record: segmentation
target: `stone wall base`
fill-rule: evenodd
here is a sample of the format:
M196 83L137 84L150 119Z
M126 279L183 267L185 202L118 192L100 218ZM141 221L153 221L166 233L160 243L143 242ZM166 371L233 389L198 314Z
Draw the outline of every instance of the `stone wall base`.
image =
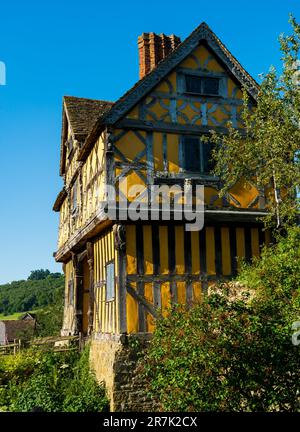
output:
M146 394L145 383L140 377L137 371L137 362L141 352L147 345L149 341L149 334L129 336L123 335L118 336L101 334L103 335L95 335L91 341L90 354L90 360L91 368L94 372L98 381L104 383L106 387L108 397L110 401L110 410L113 412L120 411L124 412L155 411L156 405Z

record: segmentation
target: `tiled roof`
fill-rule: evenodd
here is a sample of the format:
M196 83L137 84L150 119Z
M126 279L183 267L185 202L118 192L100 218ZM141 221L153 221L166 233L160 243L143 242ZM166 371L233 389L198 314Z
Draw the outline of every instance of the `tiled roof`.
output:
M113 103L107 101L82 98L71 96L64 96L64 101L67 111L68 116L75 138L81 141L88 135L92 128L98 118L102 116L112 107Z

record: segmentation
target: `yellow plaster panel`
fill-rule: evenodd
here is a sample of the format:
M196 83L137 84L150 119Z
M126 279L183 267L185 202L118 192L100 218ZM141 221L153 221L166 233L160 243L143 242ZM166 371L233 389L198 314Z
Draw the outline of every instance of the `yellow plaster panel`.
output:
M138 326L138 304L137 302L131 295L127 293L126 296L126 305L127 325L127 331L129 334L132 333L137 333L139 329Z
M116 148L124 155L128 162L132 162L141 151L145 148L145 144L139 139L133 131L129 131L115 143ZM116 152L115 154L116 160L123 161ZM146 137L146 133L144 131L140 131L141 136L144 138ZM144 155L139 161L145 162L146 156Z
M136 227L133 225L127 225L126 228L126 244L127 266L127 273L130 274L136 274L137 272L136 250Z
M179 136L174 134L168 134L167 137L167 150L168 168L169 172L175 173L179 172Z
M258 196L258 192L256 188L250 184L250 183L243 180L239 180L230 190L230 195L232 195L240 204L242 208L247 208L254 199ZM231 203L234 205L234 202Z
M169 272L168 259L168 227L166 226L159 226L159 237L160 257L160 270L161 274L168 274Z
M214 228L212 227L206 227L206 255L207 269L207 273L208 275L212 275L216 273L215 266L215 249L214 232Z
M206 67L209 71L220 72L224 72L224 69L220 64L215 58L212 58L208 63Z
M137 119L139 118L139 108L137 104L127 115L128 118Z
M222 256L222 274L225 275L230 275L231 273L231 262L230 247L229 228L227 227L222 227L221 230L221 236Z
M243 97L242 91L237 86L231 78L228 78L228 96L231 98L242 99ZM235 94L233 94L233 92L235 89Z
M143 228L144 251L144 264L145 274L153 274L153 260L152 239L152 229L151 225L144 225Z
M220 124L224 121L229 121L230 119L230 114L227 114L226 111L224 113L221 109L221 107L217 107L216 110L210 113L208 113L208 125L211 126L215 126L215 124L212 120L211 117L212 117ZM208 104L208 111L212 106L212 104Z
M153 305L153 284L151 283L145 283L144 292L145 299L151 304ZM147 312L145 313L146 317L146 331L151 333L154 331L155 327L155 320L153 316L149 313Z
M164 167L163 166L163 148L162 137L163 137L162 133L160 133L154 132L153 137L153 153L154 165L154 169L158 171L163 171Z
M199 250L200 252L199 245L199 232L197 231L192 231L191 234L191 247L192 267L192 273L195 274L199 274L200 272L200 255Z
M163 104L164 103L167 108L164 108L158 101L154 104L149 107L147 111L151 111L146 115L146 120L153 120L153 115L152 117L151 112L153 113L158 120L162 120L169 123L171 120L169 116L165 117L162 119L162 117L169 113L169 108L170 100L168 99L162 99Z
M168 282L166 282L161 284L161 300L162 312L163 316L166 316L168 314L171 304L171 300L170 283Z
M184 242L184 230L183 226L175 226L175 251L176 269L176 273L178 274L182 274L185 272L184 251L184 246L183 248Z
M184 282L177 282L177 294L178 304L185 304L186 302L186 283Z
M218 191L215 189L211 187L205 187L204 192L204 198L205 204L209 206L220 207L222 206L222 200L218 195Z
M201 299L201 282L195 282L192 284L193 290L193 301L195 302L199 302Z

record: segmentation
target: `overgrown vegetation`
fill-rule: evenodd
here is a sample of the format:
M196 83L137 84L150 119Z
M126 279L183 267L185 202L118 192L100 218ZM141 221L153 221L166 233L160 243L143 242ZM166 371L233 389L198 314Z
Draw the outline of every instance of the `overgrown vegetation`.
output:
M299 385L300 379L300 348L292 343L292 323L300 318L300 246L300 228L296 227L290 229L286 238L281 238L278 244L263 251L262 258L251 265L244 265L239 279L244 286L244 290L239 286L233 296L232 289L233 285L223 285L189 310L183 307L178 307L166 318L159 320L151 346L143 362L150 392L154 398L160 402L162 411L300 411Z
M15 356L0 356L0 411L7 411L24 412L36 410L41 410L49 412L96 412L107 410L107 401L103 387L97 384L95 379L89 370L88 358L90 353L87 346L81 355L74 351L62 352L44 351L40 349L31 349L23 350Z

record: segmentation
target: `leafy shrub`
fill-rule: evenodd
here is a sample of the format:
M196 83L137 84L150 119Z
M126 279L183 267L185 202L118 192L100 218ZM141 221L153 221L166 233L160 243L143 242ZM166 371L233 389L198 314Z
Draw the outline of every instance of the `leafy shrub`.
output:
M107 401L103 387L97 384L94 376L90 373L88 362L89 352L88 347L80 354L73 352L56 352L50 351L46 352L39 349L30 349L22 351L15 356L6 356L0 359L0 411L8 411L25 412L38 409L49 412L67 411L74 412L80 411L84 412L88 411L92 412L103 411L107 406Z
M175 411L299 411L299 393L300 371L299 367L300 349L292 344L291 337L292 332L291 328L292 322L299 319L300 291L300 228L294 228L272 248L263 250L261 259L248 266L244 265L242 272L238 279L245 285L244 294L240 292L238 296L232 296L230 288L233 284L222 285L188 310L184 307L177 306L168 316L159 320L148 352L143 360L144 373L148 381L149 392L160 404L162 410ZM250 296L249 289L254 290L254 295Z

